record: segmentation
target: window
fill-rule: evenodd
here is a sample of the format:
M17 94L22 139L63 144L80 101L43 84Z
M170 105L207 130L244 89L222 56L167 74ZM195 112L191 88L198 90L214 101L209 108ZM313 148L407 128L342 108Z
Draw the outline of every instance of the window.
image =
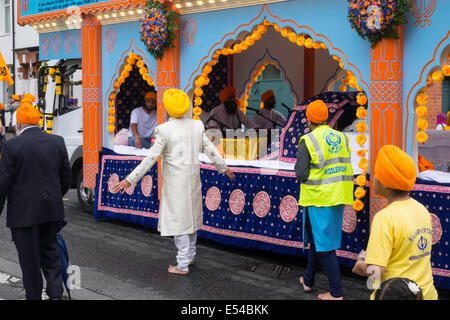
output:
M5 0L5 27L4 25L5 34L7 34L11 33L11 0Z

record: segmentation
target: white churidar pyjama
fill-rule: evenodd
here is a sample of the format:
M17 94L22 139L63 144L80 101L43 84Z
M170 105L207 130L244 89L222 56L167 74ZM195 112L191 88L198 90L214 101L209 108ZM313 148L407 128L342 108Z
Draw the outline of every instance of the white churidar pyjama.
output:
M196 248L197 232L194 233L176 236L174 238L175 244L178 250L177 258L178 270L185 271L189 270L189 264L194 260L196 253Z

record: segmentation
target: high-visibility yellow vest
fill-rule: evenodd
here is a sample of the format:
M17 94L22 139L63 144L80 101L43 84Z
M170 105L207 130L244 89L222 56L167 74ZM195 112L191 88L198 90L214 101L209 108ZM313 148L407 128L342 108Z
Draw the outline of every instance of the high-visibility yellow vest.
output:
M343 204L349 205L353 203L353 194L354 178L351 160L351 152L347 135L338 131L332 129L326 125L321 125L310 133L301 137L300 142L304 140L311 157L310 168L310 173L307 181L301 184L299 204L304 207L309 206L325 207Z

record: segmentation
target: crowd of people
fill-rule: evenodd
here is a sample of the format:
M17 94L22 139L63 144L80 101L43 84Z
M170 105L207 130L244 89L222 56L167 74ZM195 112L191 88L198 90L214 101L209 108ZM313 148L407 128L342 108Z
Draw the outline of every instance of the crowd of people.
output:
M131 115L129 143L137 147L149 147L147 155L133 171L111 189L113 193L123 192L142 178L161 156L162 160L163 187L158 220L158 230L162 236L173 236L177 250L176 265L169 265L168 273L188 276L190 266L195 261L197 232L203 224L203 212L200 170L198 158L199 152L205 153L214 164L218 172L234 181L236 177L205 132L206 128L228 129L266 127L280 125L287 120L275 111L275 94L268 90L261 98L265 111L250 120L238 107L235 89L227 86L220 95L221 104L212 110L202 122L183 117L191 108L190 98L182 91L177 89L165 90L162 103L169 116L167 123L156 125L156 94L152 91L145 96L145 106L134 110ZM7 225L11 231L18 253L27 299L41 299L42 285L41 269L47 281L46 292L51 299L60 299L63 293L60 264L56 241L58 226L64 215L63 197L70 187L71 171L63 138L42 132L39 127L40 113L34 105L34 95L25 95L16 113L18 136L5 142L2 147L0 166L0 204L2 208L7 200ZM438 295L433 283L431 264L432 227L430 214L424 206L409 196L417 177L416 165L410 156L396 146L386 145L380 149L374 168L374 192L388 200L389 205L374 216L367 251L359 257L353 268L354 273L372 279L376 284L371 299L437 299ZM298 204L304 208L302 219L304 244L310 244L307 267L303 275L299 278L300 288L311 293L320 267L324 268L329 284L329 290L316 296L322 300L342 300L345 294L342 289L341 276L336 254L341 245L344 205L352 205L354 179L348 135L328 127L328 107L322 100L316 100L307 106L306 117L311 131L300 139L294 173L301 184Z

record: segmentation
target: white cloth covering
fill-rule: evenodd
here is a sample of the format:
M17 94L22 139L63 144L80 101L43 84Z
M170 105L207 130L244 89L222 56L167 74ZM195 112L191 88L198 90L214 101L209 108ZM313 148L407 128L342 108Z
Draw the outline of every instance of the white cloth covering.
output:
M194 259L196 254L196 250L197 232L192 234L175 236L174 237L175 246L177 247L178 251L176 259L177 259L178 269L182 271L186 271L189 270L189 265Z
M199 160L198 153L203 150L215 165L219 173L223 173L227 170L227 166L215 147L205 134L205 130L201 121L181 118L170 118L168 122L160 125L155 129L155 142L144 159L126 179L130 184L135 184L145 176L149 170L157 161L160 155L162 156L162 169L163 187L159 213L158 228L162 236L173 236L193 233L201 228L203 221L203 210Z

